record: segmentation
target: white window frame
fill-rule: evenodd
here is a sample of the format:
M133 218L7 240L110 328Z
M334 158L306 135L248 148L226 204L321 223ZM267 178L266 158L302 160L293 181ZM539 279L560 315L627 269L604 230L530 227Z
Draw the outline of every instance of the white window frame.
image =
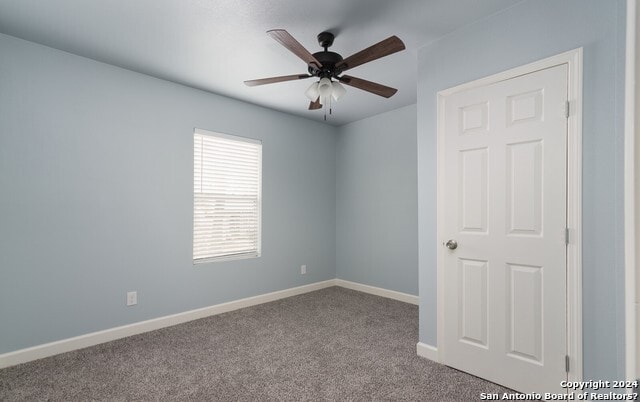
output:
M212 262L216 262L236 260L251 258L257 258L261 256L262 220L262 140L215 132L203 129L195 128L193 138L193 150L195 153L195 143L197 135L204 136L215 137L228 140L250 143L259 145L258 160L258 183L257 228L258 232L257 237L257 251L234 254L229 254L217 256L199 258L195 258L194 252L195 242L195 182L192 187L193 195L192 205L194 209L193 212L192 241L192 260L194 265ZM195 181L195 159L194 161L193 172Z

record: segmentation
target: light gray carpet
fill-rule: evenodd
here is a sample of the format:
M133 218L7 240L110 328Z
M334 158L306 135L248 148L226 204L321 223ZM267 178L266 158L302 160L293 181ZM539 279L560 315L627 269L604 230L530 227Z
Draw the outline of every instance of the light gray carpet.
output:
M478 400L481 392L509 392L496 385L416 356L416 345L418 338L418 306L336 287L318 291L203 319L0 370L0 401L55 400L65 401L82 400L191 400L196 401L219 400L377 400L466 401Z

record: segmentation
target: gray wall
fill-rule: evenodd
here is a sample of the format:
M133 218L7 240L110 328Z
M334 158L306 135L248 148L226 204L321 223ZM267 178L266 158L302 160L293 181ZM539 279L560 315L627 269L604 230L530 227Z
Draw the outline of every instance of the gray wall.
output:
M418 294L417 233L417 165L416 142L416 104L398 109L340 127L337 146L336 211L336 269L338 278L416 295Z
M623 232L623 130L625 1L579 0L527 0L505 11L453 33L419 51L418 114L418 159L420 311L420 341L436 345L436 178L436 97L437 91L579 47L584 47L583 182L583 294L584 378L607 379L624 379Z
M0 353L116 326L335 277L335 157L336 133L333 127L261 108L142 75L0 34L0 256ZM263 139L263 250L261 258L192 266L193 127ZM139 305L125 307L125 292L137 289ZM307 264L308 275L299 275L300 264Z

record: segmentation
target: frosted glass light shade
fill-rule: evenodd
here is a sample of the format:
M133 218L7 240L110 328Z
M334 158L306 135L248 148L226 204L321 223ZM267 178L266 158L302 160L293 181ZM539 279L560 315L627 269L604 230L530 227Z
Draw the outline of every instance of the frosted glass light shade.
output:
M332 85L332 95L333 99L337 101L346 93L346 89L338 82L333 82Z
M330 79L328 78L321 78L318 84L318 88L319 94L321 98L327 98L331 96L332 90L332 84Z
M315 82L306 90L305 95L313 102L317 100L320 94L319 89L318 91L319 82Z

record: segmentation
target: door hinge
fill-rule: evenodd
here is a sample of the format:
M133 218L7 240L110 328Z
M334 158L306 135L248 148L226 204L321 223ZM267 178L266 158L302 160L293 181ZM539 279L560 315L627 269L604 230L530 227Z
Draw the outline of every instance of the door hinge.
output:
M570 114L570 101L567 100L565 103L565 117L568 118L569 118Z
M566 355L565 358L565 369L568 374L570 371L570 360L568 355Z
M564 235L565 244L570 244L570 230L569 228L565 228Z

